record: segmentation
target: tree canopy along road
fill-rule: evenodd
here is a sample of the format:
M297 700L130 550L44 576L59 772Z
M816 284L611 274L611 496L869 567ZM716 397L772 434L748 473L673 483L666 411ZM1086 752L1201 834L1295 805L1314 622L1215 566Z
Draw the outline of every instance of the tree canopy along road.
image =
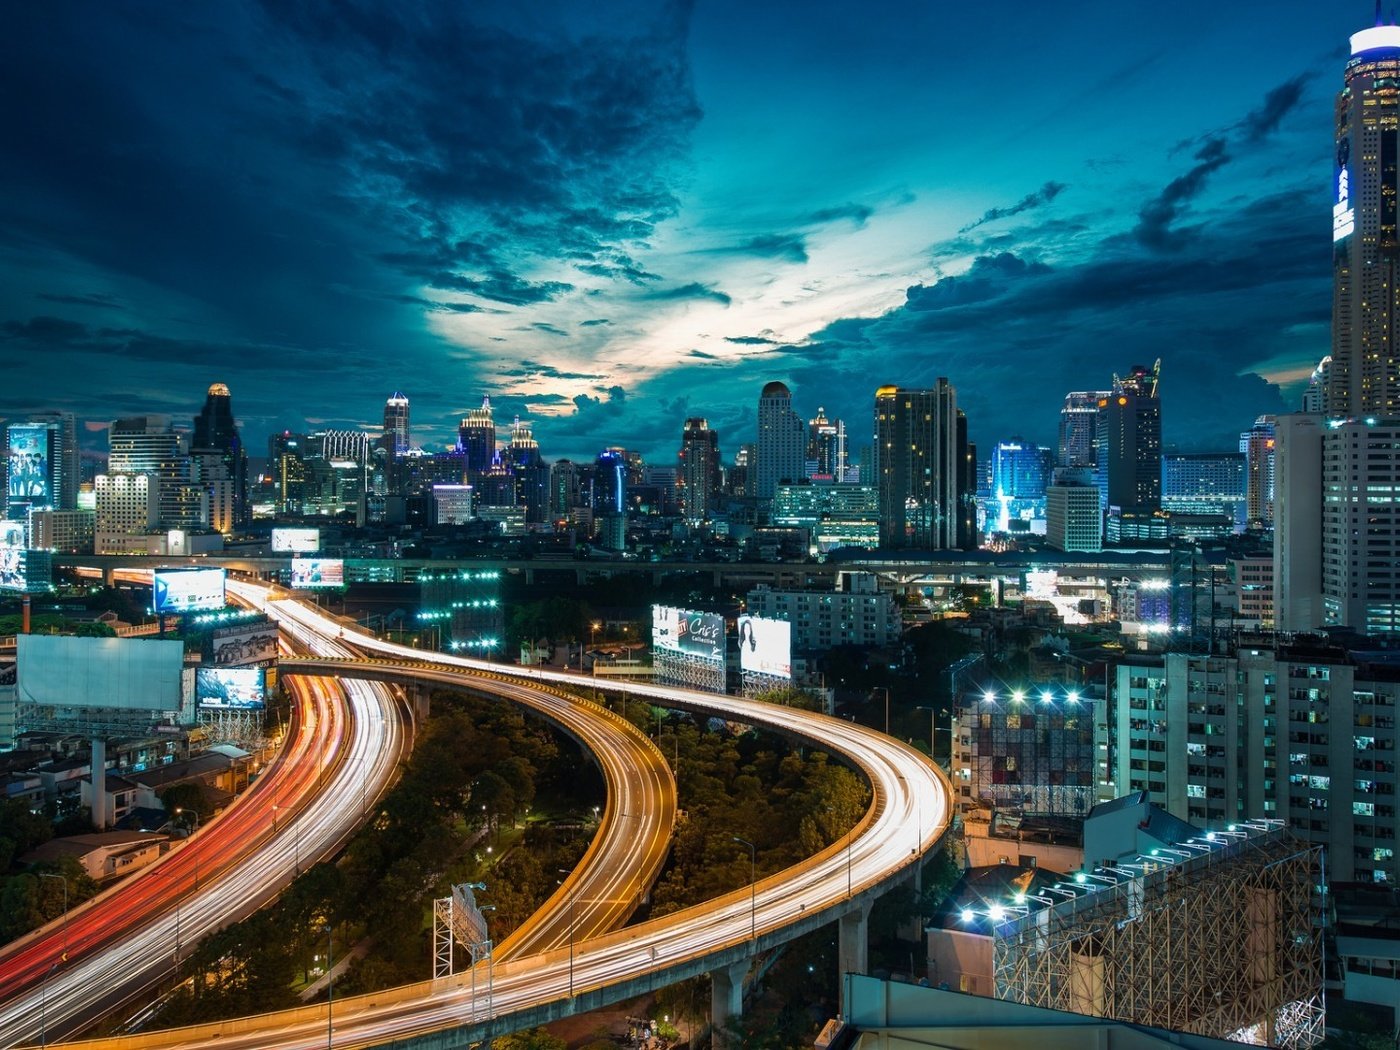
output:
M648 684L597 682L580 676L427 653L355 633L353 645L377 658L324 671L407 682L446 669L556 687L602 688L666 706L763 727L817 745L859 769L872 784L873 804L850 836L801 863L712 901L631 927L496 964L494 969L335 1001L332 1006L307 1007L189 1028L74 1044L92 1050L125 1050L196 1047L224 1050L287 1050L325 1046L445 1046L602 1005L660 984L722 966L839 917L901 877L939 840L951 820L952 791L945 774L919 752L874 730L818 714L736 698ZM332 640L346 630L340 622L301 604L278 602L283 621ZM557 913L563 891L544 910Z

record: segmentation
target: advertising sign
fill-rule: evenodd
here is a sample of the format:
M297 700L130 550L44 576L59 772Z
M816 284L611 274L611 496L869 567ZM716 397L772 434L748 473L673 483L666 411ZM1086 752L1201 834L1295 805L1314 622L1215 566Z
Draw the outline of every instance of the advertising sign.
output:
M153 607L156 613L168 614L221 609L225 607L225 570L221 568L179 570L159 569L153 573Z
M278 655L278 630L276 624L268 622L259 622L216 629L211 636L211 660L214 665L234 667L274 660Z
M200 667L196 671L196 699L198 706L208 709L239 710L260 710L265 707L266 693L264 672L263 668L222 668Z
M724 661L725 630L723 618L716 614L686 610L665 606L652 606L653 619L652 638L654 648L687 654L709 661L720 663Z
M0 520L0 549L22 549L26 547L25 522Z
M16 424L9 427L9 504L29 504L33 506L51 506L53 501L50 485L51 430L43 426Z
M0 546L0 590L12 590L21 591L28 589L27 552L22 548Z
M273 528L271 532L271 550L275 553L283 552L298 553L316 553L320 548L320 530L316 528Z
M343 560L337 559L293 557L291 565L290 586L294 588L307 589L344 586Z
M17 637L18 695L20 703L53 706L171 711L180 709L184 643L180 641L137 638L95 638L55 635L21 635Z
M791 624L787 621L748 616L740 616L738 623L738 638L740 653L741 671L791 679Z

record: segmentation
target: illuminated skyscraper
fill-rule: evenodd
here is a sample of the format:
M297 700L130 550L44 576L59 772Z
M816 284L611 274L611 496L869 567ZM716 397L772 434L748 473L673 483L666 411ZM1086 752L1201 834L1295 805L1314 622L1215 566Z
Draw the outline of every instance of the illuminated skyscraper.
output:
M391 456L402 455L410 448L410 408L408 399L401 393L395 392L387 401L384 409L382 442L385 449Z
M1395 364L1395 333L1400 320L1400 137L1400 96L1395 86L1400 77L1400 26L1379 25L1351 35L1351 57L1344 70L1344 85L1336 100L1333 199L1334 276L1331 361L1324 412L1333 419L1400 415L1400 373Z
M49 508L64 510L76 509L79 482L78 455L75 418L71 412L53 412L30 416L27 422L12 423L7 429L8 518L23 519L30 509Z
M108 430L108 474L145 474L158 478L159 526L165 528L207 527L209 521L208 494L204 487L191 481L191 462L183 447L183 436L172 429L168 416L150 415L114 420Z
M1077 391L1066 394L1060 416L1057 465L1065 467L1093 467L1096 461L1097 425L1099 402L1109 396L1109 391Z
M1136 364L1125 377L1115 376L1111 393L1098 401L1096 467L1096 476L1104 508L1116 507L1133 512L1152 512L1161 508L1161 416L1158 389L1160 366L1159 360L1152 370Z
M806 471L808 477L833 480L839 482L848 481L845 476L847 464L846 430L843 420L827 420L823 408L819 407L816 417L808 422L808 443L806 455Z
M485 396L480 408L471 410L461 423L459 430L459 448L465 453L468 473L483 474L490 469L496 452L496 433L489 396Z
M1248 523L1267 527L1273 524L1274 480L1275 416L1264 415L1257 418L1252 428L1240 435L1240 450L1246 457L1246 511Z
M925 549L955 549L972 544L967 512L972 492L965 419L956 407L956 392L946 378L939 378L936 388L917 390L888 386L877 389L875 401L875 469L879 499L882 547Z
M195 418L191 446L194 480L205 486L209 494L211 525L222 532L227 532L252 520L247 495L247 457L232 410L230 390L224 383L214 383L209 387L204 407ZM219 508L227 508L227 515L220 513Z
M786 482L796 483L805 477L807 425L792 408L790 390L782 382L769 382L762 390L758 407L758 437L756 451L754 495L760 500L772 500L779 484Z
M676 477L681 515L690 521L702 521L708 519L716 501L720 479L719 436L717 431L711 429L704 418L690 418L685 421Z

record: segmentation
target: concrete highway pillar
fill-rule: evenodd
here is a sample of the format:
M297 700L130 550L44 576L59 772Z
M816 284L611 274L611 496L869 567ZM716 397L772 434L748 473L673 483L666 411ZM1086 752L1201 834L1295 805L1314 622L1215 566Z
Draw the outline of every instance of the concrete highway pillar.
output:
M430 712L430 692L428 688L422 685L415 684L409 687L409 693L415 720L421 726L428 719Z
M844 1001L846 985L844 975L848 973L866 974L868 969L868 922L872 902L867 900L858 903L852 910L839 918L838 955L839 977L843 999L841 1006L842 1017L846 1015L848 1004Z
M102 832L106 827L105 776L105 739L94 737L91 744L92 825L97 830Z
M743 1000L743 981L749 968L749 959L711 971L712 984L711 1023L715 1047L729 1046L727 1026L731 1019L742 1016Z

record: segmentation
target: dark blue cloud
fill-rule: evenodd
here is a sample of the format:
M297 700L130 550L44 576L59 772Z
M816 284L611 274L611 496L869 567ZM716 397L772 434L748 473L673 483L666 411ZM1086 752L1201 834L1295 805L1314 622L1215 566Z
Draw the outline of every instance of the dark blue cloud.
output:
M656 301L708 300L727 306L732 302L731 297L724 292L699 282L664 289L660 289L647 293L643 298Z

